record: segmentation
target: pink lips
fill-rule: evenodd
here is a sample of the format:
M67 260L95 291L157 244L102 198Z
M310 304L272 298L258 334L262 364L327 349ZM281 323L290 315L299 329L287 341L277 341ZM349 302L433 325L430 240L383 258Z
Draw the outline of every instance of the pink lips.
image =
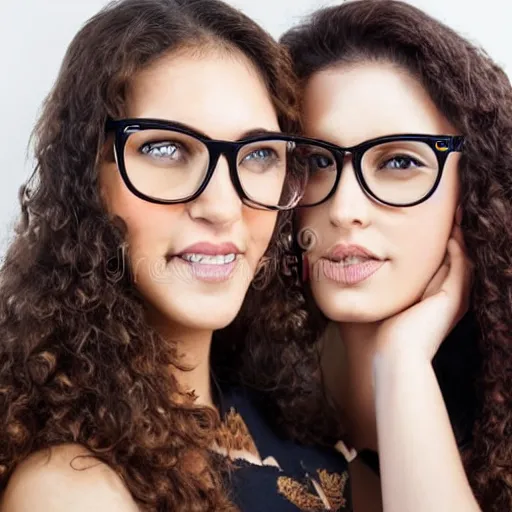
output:
M345 245L339 244L329 251L327 255L319 260L317 264L319 273L328 279L344 285L355 285L367 279L374 274L383 266L386 261L378 257L365 248L357 245ZM346 261L347 258L358 258L359 261Z
M196 278L202 281L211 282L222 282L228 280L231 276L237 264L237 260L236 259L232 262L220 265L191 263L184 260L180 260L190 267L195 278Z
M186 254L198 254L208 256L223 256L234 253L237 257L241 252L236 245L232 243L214 244L207 242L200 242L187 247L178 253L168 256L168 260L174 260L179 266L184 266L191 271L192 275L199 280L207 282L222 282L228 280L231 276L238 264L238 259L228 263L218 264L198 263L185 260L182 256Z
M209 255L218 255L237 254L241 252L235 244L229 242L217 245L207 242L200 242L189 246L175 255L179 256L183 254L191 253Z

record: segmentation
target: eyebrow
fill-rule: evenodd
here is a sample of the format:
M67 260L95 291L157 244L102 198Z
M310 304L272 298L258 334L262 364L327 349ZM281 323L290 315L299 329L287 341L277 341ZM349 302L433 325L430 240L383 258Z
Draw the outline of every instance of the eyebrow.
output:
M242 134L237 140L237 141L241 141L247 139L261 136L272 135L282 135L282 133L278 131L274 131L262 128L256 128L247 131Z
M178 121L159 118L141 117L132 118L135 124L138 120L151 121L156 121L162 123L167 123L178 126L208 140L216 140L201 130L184 123ZM254 138L262 136L275 135L284 135L280 130L270 130L260 127L258 128L254 128L242 133L238 139L234 139L234 142L244 141L246 139ZM109 123L116 120L108 118L105 127L107 131L109 128Z

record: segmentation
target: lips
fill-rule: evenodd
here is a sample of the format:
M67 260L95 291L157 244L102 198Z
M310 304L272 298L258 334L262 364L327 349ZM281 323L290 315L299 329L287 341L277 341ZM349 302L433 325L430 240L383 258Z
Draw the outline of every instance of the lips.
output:
M227 280L232 274L237 264L237 256L242 253L235 244L228 242L221 244L214 244L207 242L200 242L190 246L177 253L167 255L167 262L174 261L180 262L186 266L194 277L202 281L213 282L219 282Z
M357 260L366 260L370 259L375 260L382 260L369 250L362 246L357 245L353 244L350 245L338 244L331 249L326 255L325 258L335 262L340 262L344 260L349 260L351 257L354 261Z
M189 246L175 255L180 256L188 254L199 254L207 256L223 256L231 254L237 254L242 253L234 243L228 242L221 244L214 244L207 242L201 242Z
M374 274L385 264L386 260L380 258L364 247L356 245L348 245L338 244L333 248L322 258L317 263L317 269L322 276L330 280L346 286L355 285L364 281Z
M221 244L214 244L207 242L201 242L189 246L181 251L174 253L169 253L165 256L168 262L173 258L178 257L192 264L217 265L223 265L232 263L241 252L235 244L228 242Z

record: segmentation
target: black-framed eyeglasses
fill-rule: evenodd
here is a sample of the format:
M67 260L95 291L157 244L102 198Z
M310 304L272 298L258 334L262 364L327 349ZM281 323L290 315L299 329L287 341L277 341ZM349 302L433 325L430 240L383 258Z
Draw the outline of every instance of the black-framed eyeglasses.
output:
M316 206L330 199L335 193L340 180L346 155L351 154L353 168L359 185L368 196L385 205L399 207L408 207L417 205L428 199L436 190L440 182L448 155L452 152L462 152L464 141L462 136L445 135L403 134L380 137L367 141L352 147L342 147L312 138L309 145L303 141L300 146L300 152L296 160L296 166L301 167L308 176L307 184L299 206L306 207Z
M173 204L193 201L205 190L212 177L221 154L225 156L228 162L231 181L243 203L255 208L274 210L288 210L297 205L303 192L307 176L297 166L290 166L289 162L297 148L296 137L278 133L264 133L237 141L214 140L203 134L179 123L159 119L132 118L107 121L107 131L115 131L114 150L118 169L128 189L139 198L157 204Z

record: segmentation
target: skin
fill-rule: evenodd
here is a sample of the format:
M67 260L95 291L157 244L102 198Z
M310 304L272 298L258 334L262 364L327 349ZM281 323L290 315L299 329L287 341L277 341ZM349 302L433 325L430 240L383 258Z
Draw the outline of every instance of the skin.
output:
M179 341L184 350L185 362L196 367L195 371L181 374L186 386L194 390L204 403L211 404L208 369L208 355L212 331L226 326L234 319L239 310L259 262L267 248L277 219L276 212L259 210L243 205L232 184L226 159L222 156L208 187L196 200L188 203L162 206L140 200L126 188L114 163L103 165L100 172L102 190L112 215L118 215L127 222L130 259L136 285L145 298L152 321L165 335ZM127 117L161 118L176 121L199 130L215 140L238 140L250 131L260 129L279 131L277 116L263 82L256 71L242 56L218 52L197 59L186 54L165 58L136 77L129 91ZM243 252L237 258L238 264L232 278L220 283L205 282L195 278L184 263L177 259L167 262L166 254L180 252L190 245L204 241L216 244L232 242Z
M458 164L459 155L451 153L448 157L441 182L435 194L428 200L414 207L398 208L385 206L367 197L358 185L349 157L345 162L342 177L335 195L326 203L299 211L299 227L313 232L315 242L306 253L309 264L309 285L318 306L335 325L323 342L323 360L328 383L343 409L348 426L348 440L357 450L368 449L379 450L382 481L362 469L357 459L353 463L352 484L355 512L383 510L395 512L468 511L479 510L466 478L440 390L430 363L441 343L467 309L471 278L471 265L465 255L460 223ZM334 67L315 74L306 86L304 104L307 135L325 140L341 146L351 146L379 136L412 133L457 135L456 131L437 109L421 84L404 70L385 62L363 62L355 65ZM369 278L355 285L342 285L317 272L328 250L338 243L363 245L385 263Z
M148 318L162 333L177 343L183 355L183 361L193 367L192 371L176 373L183 388L195 392L199 404L212 405L209 371L209 355L212 332L229 324L237 315L260 260L268 247L277 219L276 212L257 210L243 205L230 180L226 159L221 156L211 182L201 196L192 202L174 205L156 205L139 199L126 188L114 163L106 159L100 166L99 173L102 196L110 213L121 217L127 225L128 256L135 284L147 302ZM134 78L128 93L126 117L143 117L173 120L192 127L215 139L236 140L253 130L279 131L277 116L266 88L257 71L244 56L219 50L200 56L196 52L192 55L182 52L164 57ZM33 455L15 471L0 507L1 512L18 512L29 510L60 512L68 510L71 502L75 511L90 511L137 510L133 500L114 472L100 463L85 471L73 471L69 464L84 449L74 446L61 446L52 450L52 455L48 460L47 453ZM241 251L236 270L228 281L215 283L198 280L183 264L175 261L168 263L166 256L169 252L176 253L193 244L204 241L216 244L232 241Z
M100 172L101 185L111 214L121 216L128 225L128 242L131 264L137 286L154 312L172 331L209 331L223 327L231 322L240 308L259 261L268 246L276 220L275 212L257 210L243 205L231 182L226 158L222 157L206 190L193 202L164 206L149 203L138 198L127 189L114 163L103 166ZM251 130L261 128L279 132L276 114L264 85L257 73L243 57L224 54L214 54L199 60L186 55L168 57L137 76L130 87L126 117L141 117L173 120L194 128L215 139L236 140ZM167 264L165 256L168 252L176 253L201 240L213 243L233 242L242 252L236 278L220 283L206 283L197 279L187 270L187 266L174 261Z
M310 284L316 301L327 316L335 321L365 323L379 321L406 308L420 298L430 280L444 259L458 201L457 154L451 153L446 162L442 181L435 194L430 200L410 208L395 208L380 204L366 196L357 183L350 159L346 161L343 174L335 196L331 200L316 207L301 209L300 214L301 226L311 229L317 236L317 242L307 255L315 277ZM456 134L456 131L438 111L420 84L406 73L389 65L369 64L349 68L328 70L318 73L311 79L305 92L305 117L307 134L343 146L351 146L376 137L401 133ZM332 247L338 243L355 244L363 246L387 262L377 273L356 286L343 286L320 275L315 264Z

